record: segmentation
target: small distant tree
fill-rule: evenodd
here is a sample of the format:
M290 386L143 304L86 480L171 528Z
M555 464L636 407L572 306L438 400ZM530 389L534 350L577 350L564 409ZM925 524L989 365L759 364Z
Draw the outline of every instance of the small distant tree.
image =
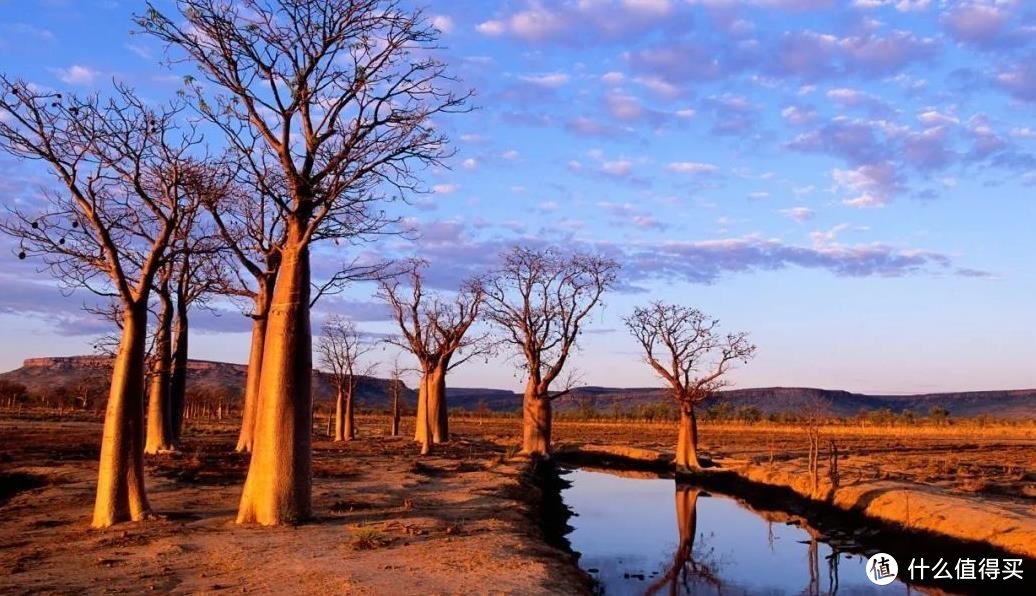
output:
M0 399L5 406L12 407L21 403L27 400L29 394L26 385L4 379L0 379Z
M697 309L656 302L646 307L638 307L624 321L645 352L645 359L655 372L669 384L672 397L680 405L681 413L675 463L678 468L701 468L701 462L698 455L698 433L695 406L709 398L718 390L730 384L724 377L735 363L749 361L757 351L745 332L721 335L718 329L719 321L710 318Z
M478 318L483 299L482 287L472 282L465 282L452 299L426 292L424 288L423 271L427 265L424 261L413 260L403 275L381 280L379 295L389 306L402 336L387 341L413 354L418 361L421 377L418 393L415 440L422 444L422 453L427 453L432 443L440 443L448 440L448 408L446 398L446 374L475 356L484 353L485 335L472 336L467 333Z
M361 371L360 358L372 350L372 345L363 341L353 322L338 316L333 315L324 323L318 343L318 350L322 363L330 371L336 391L334 438L336 442L353 440L355 436L355 394L361 375L370 375L374 366L368 366Z
M604 256L581 253L566 255L556 249L534 249L526 247L516 247L504 255L502 266L483 279L486 318L501 329L501 340L521 356L521 367L527 375L523 399L523 455L547 457L551 450L552 401L570 392L573 377L569 375L569 381L562 390L552 390L552 385L559 380L591 313L600 302L604 292L614 286L619 268L618 262Z
M950 414L949 410L941 406L934 406L929 409L928 418L935 424L941 426L948 424Z
M391 400L391 420L390 435L395 437L400 435L401 408L403 397L403 392L405 388L402 378L405 371L400 365L397 359L391 369L389 375L389 392Z

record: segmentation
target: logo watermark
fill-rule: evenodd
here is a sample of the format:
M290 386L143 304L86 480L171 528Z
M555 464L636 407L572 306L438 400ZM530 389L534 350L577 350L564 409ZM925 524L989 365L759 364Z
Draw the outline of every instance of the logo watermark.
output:
M892 583L896 578L898 574L898 564L894 557L885 553L877 553L869 558L867 562L866 569L868 579L873 583L877 585L886 585Z

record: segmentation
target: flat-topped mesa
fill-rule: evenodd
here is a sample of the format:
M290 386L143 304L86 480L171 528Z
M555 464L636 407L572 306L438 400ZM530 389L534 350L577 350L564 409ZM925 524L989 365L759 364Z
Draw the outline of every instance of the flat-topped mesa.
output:
M81 356L47 357L28 358L23 361L23 368L58 368L71 369L108 368L112 366L113 359L109 356L95 355L79 355ZM193 371L244 370L245 365L203 360L188 360L187 369Z
M23 362L23 368L48 368L52 367L73 368L111 368L113 360L110 356L100 356L86 355L84 356L50 357L27 358Z

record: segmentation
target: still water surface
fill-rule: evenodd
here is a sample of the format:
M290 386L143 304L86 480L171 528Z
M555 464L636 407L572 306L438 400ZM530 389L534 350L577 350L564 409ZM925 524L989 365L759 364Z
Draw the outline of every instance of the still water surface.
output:
M885 586L872 585L865 575L866 557L848 553L834 553L829 545L817 539L817 533L810 528L769 520L732 498L675 483L672 479L622 477L607 473L577 469L564 476L572 485L561 493L565 503L575 514L568 522L574 529L567 537L574 551L581 553L580 566L597 579L605 595L646 594L880 594L884 596L909 593L907 586L898 582Z

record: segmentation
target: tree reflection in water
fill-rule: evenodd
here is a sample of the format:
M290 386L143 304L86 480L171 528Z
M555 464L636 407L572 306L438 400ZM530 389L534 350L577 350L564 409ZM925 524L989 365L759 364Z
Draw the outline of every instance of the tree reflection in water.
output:
M698 487L676 484L675 499L679 540L672 562L667 571L648 587L646 591L647 595L661 594L668 586L668 594L695 593L694 587L699 584L711 585L717 592L721 592L723 587L716 571L716 566L708 561L708 556L695 558L694 553L694 546L697 529L697 501L702 491Z
M699 545L698 553L694 552L697 529L697 501L704 491L694 486L676 484L675 501L679 541L671 563L665 572L647 588L645 594L650 595L666 593L673 595L698 593L707 586L721 595L725 585L719 576L719 565L711 549L704 549ZM819 533L804 523L802 527L808 534L807 562L809 570L809 584L805 593L811 596L818 596L823 593L821 583L819 555ZM841 554L836 550L826 557L828 568L828 596L834 596L838 591L838 565ZM772 525L768 532L771 550L773 549Z

